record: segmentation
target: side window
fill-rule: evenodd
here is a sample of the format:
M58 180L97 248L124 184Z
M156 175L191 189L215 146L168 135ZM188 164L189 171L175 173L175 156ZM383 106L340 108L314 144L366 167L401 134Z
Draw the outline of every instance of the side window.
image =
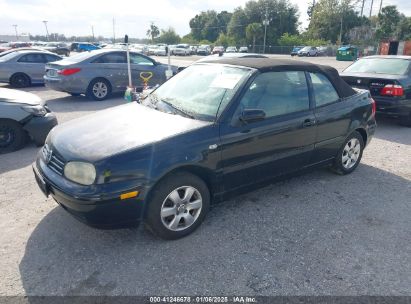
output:
M46 62L52 62L61 60L61 58L57 56L46 54L45 53Z
M42 54L39 54L36 53L32 54L28 54L21 57L18 61L18 62L27 63L45 63L45 59Z
M320 73L310 73L312 83L314 92L315 102L317 107L332 103L333 103L339 100L339 96L334 87L326 76Z
M131 64L146 65L154 65L152 61L140 55L134 53L130 53L130 62Z
M309 99L308 88L306 80L305 73L301 71L286 71L282 72L268 72L258 75L254 80L240 101L240 105L241 109L260 109L265 111L267 118L310 109L309 108Z
M117 52L115 53L109 53L101 56L94 60L93 63L126 63L126 54L124 53Z

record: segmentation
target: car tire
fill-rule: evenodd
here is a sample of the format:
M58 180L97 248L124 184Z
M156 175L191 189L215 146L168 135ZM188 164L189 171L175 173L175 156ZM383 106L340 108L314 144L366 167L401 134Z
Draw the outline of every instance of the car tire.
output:
M154 190L147 203L147 210L145 220L146 227L160 238L171 240L181 238L193 232L203 221L208 211L210 204L210 192L205 182L197 176L189 173L182 172L168 176L157 185ZM189 194L192 195L188 198L184 197Z
M111 94L111 86L110 82L103 78L97 78L93 80L92 80L89 85L87 91L87 96L97 101L101 101L107 99Z
M399 119L399 124L403 126L410 127L411 127L411 113L409 113L408 116L401 116Z
M338 153L335 159L333 164L332 169L335 173L342 175L350 174L356 169L359 164L361 160L364 148L364 141L361 135L355 130L345 141Z
M23 73L17 73L13 75L12 76L10 79L10 83L13 87L18 88L24 88L30 86L31 82L30 77L27 75Z
M0 119L0 154L12 152L18 150L23 147L26 142L28 137L27 134L19 123L15 121L7 119Z

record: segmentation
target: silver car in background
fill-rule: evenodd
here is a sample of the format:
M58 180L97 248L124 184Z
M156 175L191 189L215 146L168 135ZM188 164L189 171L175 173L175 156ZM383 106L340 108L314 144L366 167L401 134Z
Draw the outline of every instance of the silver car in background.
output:
M9 83L14 87L21 88L36 84L43 84L44 82L43 75L44 77L46 63L58 61L63 58L47 51L33 50L18 50L20 51L11 52L1 57L0 58L0 82Z
M187 44L178 44L173 51L173 54L176 55L185 56L189 56L191 54L191 50L189 45Z
M98 100L103 100L109 97L113 92L124 92L128 84L128 76L126 51L122 50L103 49L94 51L81 53L64 59L55 63L51 63L46 66L46 74L44 78L45 83L48 88L59 91L66 92L74 96L84 94L93 99ZM169 66L157 62L153 59L142 54L134 52L130 52L131 72L133 85L140 91L145 85L145 78L148 86L153 87L166 81L166 71ZM176 66L170 66L174 75L177 71Z
M0 154L14 151L22 148L28 139L32 139L38 146L43 145L46 138L51 129L57 124L57 120L55 114L50 111L45 102L35 95L30 93L19 90L14 90L0 87Z

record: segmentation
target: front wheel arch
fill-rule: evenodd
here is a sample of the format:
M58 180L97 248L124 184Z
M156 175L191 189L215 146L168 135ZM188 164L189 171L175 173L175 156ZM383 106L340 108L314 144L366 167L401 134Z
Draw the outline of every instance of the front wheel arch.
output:
M188 173L194 175L202 180L206 185L210 193L210 195L212 204L214 194L216 193L216 187L213 181L214 179L212 171L209 169L198 166L192 165L187 165L185 166L177 167L163 174L157 181L148 191L144 198L145 201L149 201L158 184L159 184L164 180L173 175L184 173ZM147 210L146 204L144 207L143 218L145 218Z

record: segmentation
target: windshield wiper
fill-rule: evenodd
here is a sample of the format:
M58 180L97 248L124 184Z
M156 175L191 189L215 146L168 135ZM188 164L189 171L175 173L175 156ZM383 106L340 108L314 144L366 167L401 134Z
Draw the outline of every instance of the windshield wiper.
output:
M192 114L178 107L167 101L163 99L161 99L161 102L165 103L168 106L177 111L181 113L185 116L192 119L196 119L196 117Z

